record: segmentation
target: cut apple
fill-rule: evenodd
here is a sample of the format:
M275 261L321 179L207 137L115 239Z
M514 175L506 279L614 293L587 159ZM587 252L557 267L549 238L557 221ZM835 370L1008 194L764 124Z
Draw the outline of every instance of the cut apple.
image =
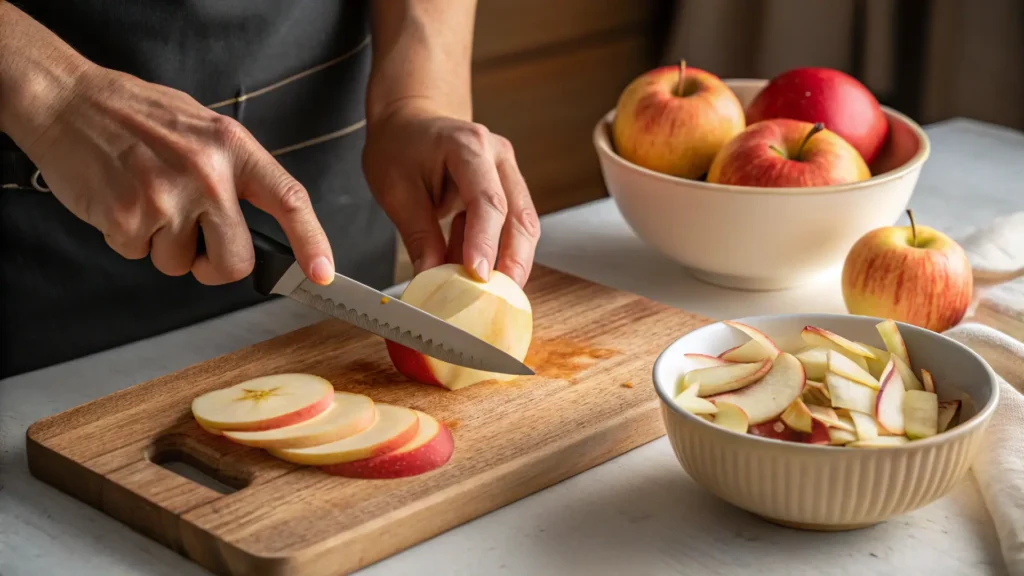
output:
M876 328L880 335L886 348L889 353L898 357L908 366L912 365L905 343L899 331L898 326L893 320L887 319L877 324Z
M789 427L795 430L806 433L811 433L813 428L813 421L808 407L800 398L796 398L781 414L780 419Z
M191 406L193 416L202 427L209 430L258 431L290 426L310 419L326 411L333 404L334 390L330 382L318 376L298 373L284 373L254 378L229 387L208 392L195 398Z
M921 390L906 390L903 402L903 410L905 434L911 440L926 438L938 434L938 397L935 393Z
M831 404L835 408L843 408L868 414L874 414L877 392L871 388L834 373L829 372L825 378L829 391Z
M820 389L812 387L809 383L814 381L808 380L803 392L801 398L807 406L814 405L824 407L831 407L831 401L824 395Z
M875 411L875 418L880 428L892 435L903 435L905 431L904 406L904 399L907 391L896 367L899 358L893 354L888 365L883 373L881 387L877 395Z
M890 356L889 352L867 344L862 343L860 344L874 354L876 358L869 358L865 359L866 367L869 373L876 379L880 378L885 366L888 362Z
M781 420L775 419L759 424L750 426L748 432L752 435L779 440L795 442L799 442L803 441L804 434L787 427Z
M937 425L939 433L946 431L949 427L961 405L959 400L938 402L938 408Z
M685 386L685 382L681 382L681 391L677 397L677 401L680 396L697 397L700 389L700 385L698 381L689 386Z
M223 431L224 436L241 444L261 448L302 448L324 444L354 435L368 428L376 420L376 411L373 401L365 395L342 392L335 392L332 404L326 411L310 419L294 425L259 431Z
M812 347L797 353L795 356L803 364L808 380L819 380L823 379L828 367L827 354L830 348L824 347Z
M401 296L402 301L427 312L489 343L521 361L525 358L532 339L532 308L527 296L515 281L499 271L492 271L488 282L478 281L470 276L462 264L444 264L421 272L414 277ZM393 365L405 376L416 381L455 390L488 380L508 381L517 375L493 373L455 365L427 356L389 340L386 344Z
M812 431L808 434L806 436L804 440L806 443L820 445L828 445L832 444L831 436L829 432L830 428L821 422L816 420L812 420Z
M370 479L388 479L414 476L437 469L449 461L454 451L454 440L449 428L431 416L419 411L414 411L419 419L416 435L404 445L393 451L385 454L348 462L323 466L322 470L329 474L351 478Z
M822 396L826 399L830 399L829 392L827 387L824 383L811 379L806 380L806 385L811 388L815 389L820 392Z
M843 352L847 352L867 358L871 358L875 356L866 348L862 345L852 341L830 331L820 328L812 326L806 326L801 332L801 337L807 344L817 347L821 346Z
M713 402L727 402L735 404L745 411L751 424L759 424L779 417L789 404L800 397L804 387L805 375L802 364L791 354L783 352L777 356L767 374L758 381L740 390L710 397Z
M723 323L739 330L743 332L753 340L759 343L769 354L769 358L774 359L782 352L779 348L770 338L760 331L750 326L734 321L723 321Z
M274 456L296 464L321 466L349 462L392 452L409 442L417 433L419 421L416 411L406 408L377 402L376 406L377 418L371 426L361 432L334 442L300 449L275 449L267 450Z
M829 435L831 445L845 445L858 440L858 436L854 433L838 428L833 428L827 428Z
M923 384L916 376L910 366L905 363L903 359L893 353L890 357L890 359L895 365L897 371L900 375L901 379L904 384L906 390L923 390L924 388Z
M717 357L704 354L684 354L684 357L688 359L692 370L716 366L728 365L732 362Z
M867 386L876 390L880 389L880 383L866 370L850 359L846 356L834 350L829 350L827 356L828 366L828 370L846 378Z
M934 381L932 374L927 370L922 368L921 371L922 378L921 379L924 391L932 393L936 393Z
M849 414L854 424L857 439L862 440L869 440L879 436L877 424L874 418L870 415L855 411L850 411Z
M759 362L751 363L731 363L721 366L715 366L693 370L685 373L683 385L686 389L695 384L699 385L699 396L704 397L737 390L757 381L770 371L772 364L772 360L766 359Z
M738 433L746 433L749 425L749 419L745 411L737 405L726 402L717 402L716 406L718 410L714 417L713 423L726 429Z
M683 390L675 399L676 404L682 409L695 415L709 415L717 413L717 407L710 401L698 396L699 388L699 383Z
M854 432L854 428L852 424L840 418L834 409L830 408L815 406L808 406L808 409L813 419L829 427L842 429L850 432Z
M909 439L904 436L878 436L878 437L866 440L859 440L846 444L847 447L864 448L883 448L901 446L909 443Z
M722 360L729 362L735 362L750 363L772 358L770 351L756 340L750 340L744 344L730 349L722 353L719 357Z

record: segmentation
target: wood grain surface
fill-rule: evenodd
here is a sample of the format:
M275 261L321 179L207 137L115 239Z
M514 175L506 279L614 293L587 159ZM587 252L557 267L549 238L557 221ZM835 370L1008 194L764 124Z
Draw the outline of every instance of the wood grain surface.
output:
M539 266L526 288L534 309L534 339L526 361L538 374L504 383L483 383L455 392L409 382L390 365L382 339L335 320L328 320L135 386L38 421L27 430L27 454L31 473L219 574L280 574L327 575L346 574L585 470L664 434L650 375L656 355L673 340L711 320ZM376 401L405 405L428 412L451 426L457 450L448 465L425 475L395 480L354 480L330 476L314 468L294 465L202 431L191 418L190 403L196 395L256 376L283 371L304 371L331 379L336 389L367 394ZM169 461L185 461L238 491L226 494L194 482L159 464Z

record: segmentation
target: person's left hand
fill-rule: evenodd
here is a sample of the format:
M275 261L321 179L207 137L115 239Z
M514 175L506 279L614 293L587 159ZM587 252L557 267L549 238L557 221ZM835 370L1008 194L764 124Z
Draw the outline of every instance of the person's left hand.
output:
M463 263L468 271L481 280L487 280L495 267L523 287L529 277L540 232L539 220L527 186L519 171L510 142L481 125L446 116L421 105L401 105L369 123L363 157L364 174L374 196L395 225L408 251L416 273L447 262ZM447 248L438 220L458 211L453 221Z

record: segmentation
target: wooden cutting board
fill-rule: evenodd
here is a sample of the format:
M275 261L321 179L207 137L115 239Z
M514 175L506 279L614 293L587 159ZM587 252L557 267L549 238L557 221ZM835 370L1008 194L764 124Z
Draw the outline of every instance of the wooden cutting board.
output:
M391 366L382 339L331 319L132 387L36 422L27 432L27 455L31 473L219 574L267 576L277 574L332 575L351 572L592 467L665 434L650 376L655 358L671 341L711 320L539 266L526 287L534 310L534 338L526 362L538 374L503 383L482 383L455 392L409 382ZM309 372L329 379L337 389L366 394L376 400L420 409L449 424L455 439L455 454L446 466L425 475L393 480L351 480L283 462L258 449L247 448L202 431L191 417L190 404L194 396L256 376L287 371ZM166 468L168 462L185 462L238 490L226 495Z

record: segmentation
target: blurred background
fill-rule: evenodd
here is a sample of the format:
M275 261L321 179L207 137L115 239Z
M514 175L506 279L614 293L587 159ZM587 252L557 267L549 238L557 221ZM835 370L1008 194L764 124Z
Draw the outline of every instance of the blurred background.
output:
M846 71L861 80L884 103L926 125L959 115L1024 131L1024 0L479 0L475 35L473 89L476 120L513 141L521 168L541 215L606 196L590 135L598 119L615 106L619 93L635 76L657 65L673 63L684 57L689 66L705 69L721 77L769 78L793 67L824 66ZM409 268L401 248L396 281L408 278Z

